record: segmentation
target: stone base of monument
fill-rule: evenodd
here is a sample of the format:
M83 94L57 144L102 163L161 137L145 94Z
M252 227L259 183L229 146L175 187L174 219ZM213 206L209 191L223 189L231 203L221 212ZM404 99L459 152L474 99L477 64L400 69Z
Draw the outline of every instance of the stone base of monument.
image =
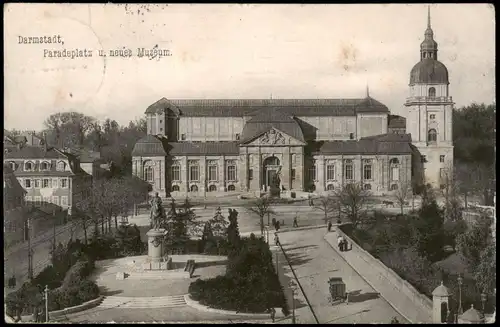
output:
M165 256L162 260L158 262L156 261L150 261L150 257L146 258L146 262L142 263L142 269L145 270L171 270L172 268L172 259L171 257Z
M148 255L145 261L142 265L142 270L168 270L172 268L172 259L166 255L166 246L165 239L167 232L165 229L152 229L147 232L148 242Z

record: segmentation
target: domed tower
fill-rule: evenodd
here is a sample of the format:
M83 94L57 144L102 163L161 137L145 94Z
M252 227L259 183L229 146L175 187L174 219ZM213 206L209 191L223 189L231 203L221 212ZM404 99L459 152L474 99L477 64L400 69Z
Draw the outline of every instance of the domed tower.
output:
M449 84L448 71L444 64L438 61L438 44L434 39L434 35L431 25L430 10L429 6L427 28L424 35L424 39L420 46L420 61L411 69L409 86L410 92L405 104L407 124L406 131L411 135L413 145L421 152L416 165L417 175L423 178L423 183L438 187L444 184L448 171L452 169L453 159L452 124L453 101L449 93Z

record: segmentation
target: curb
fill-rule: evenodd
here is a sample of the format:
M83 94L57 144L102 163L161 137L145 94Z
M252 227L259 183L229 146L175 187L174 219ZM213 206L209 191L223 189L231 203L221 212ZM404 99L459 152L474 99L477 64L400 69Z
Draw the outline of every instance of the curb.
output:
M238 313L234 311L230 311L218 309L211 308L207 306L200 304L199 302L192 299L189 294L184 295L185 301L187 305L195 309L206 312L215 313L226 315L233 315L240 316L257 319L270 319L270 314L266 313ZM275 319L286 318L282 312L281 308L275 308L276 312Z
M326 228L326 225L316 225L312 226L308 226L293 228L285 228L273 233L280 233L296 231L301 230L308 230L315 229ZM337 224L332 224L332 228L333 227L337 226Z
M391 303L388 299L385 298L381 292L356 269L351 265L335 246L330 243L326 238L326 234L323 238L323 239L331 248L339 254L339 255L344 261L348 265L371 287L378 293L380 297L381 297L398 313L403 317L411 324L415 323L411 320ZM353 240L351 239L341 231L344 236L353 244Z

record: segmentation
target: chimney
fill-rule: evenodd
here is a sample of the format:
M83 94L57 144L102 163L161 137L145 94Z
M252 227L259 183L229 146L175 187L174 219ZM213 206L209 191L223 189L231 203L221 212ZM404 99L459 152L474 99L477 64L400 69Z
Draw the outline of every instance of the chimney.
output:
M46 152L48 147L47 142L46 132L44 131L42 135L43 135L43 147L45 152Z

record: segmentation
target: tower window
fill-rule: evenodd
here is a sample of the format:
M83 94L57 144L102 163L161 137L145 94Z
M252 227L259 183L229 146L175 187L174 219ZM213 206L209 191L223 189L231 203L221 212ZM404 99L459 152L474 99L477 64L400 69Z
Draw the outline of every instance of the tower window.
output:
M428 132L428 136L427 138L428 142L432 142L433 143L437 142L437 133L435 129L430 129Z
M443 163L445 162L445 155L440 155L440 162Z
M434 120L435 118L435 114L431 114L430 117L431 120Z
M181 140L186 140L186 134L181 134Z
M436 95L436 89L434 87L430 87L432 88L429 88L428 95L429 93L429 97L435 97Z

